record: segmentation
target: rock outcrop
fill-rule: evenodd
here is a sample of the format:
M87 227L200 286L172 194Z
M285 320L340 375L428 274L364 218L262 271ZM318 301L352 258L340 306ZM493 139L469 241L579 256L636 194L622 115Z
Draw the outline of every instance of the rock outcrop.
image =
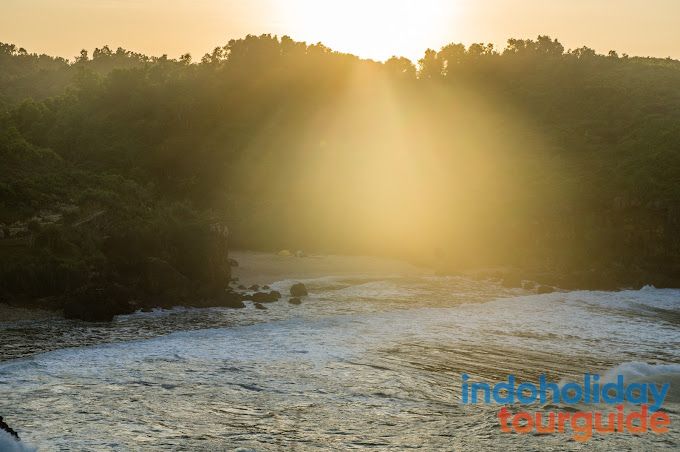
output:
M151 257L146 259L145 264L145 272L141 288L145 293L146 297L150 298L153 304L157 304L162 307L171 307L180 304L189 297L191 284L187 277L182 274L166 261L158 258Z
M294 297L298 297L307 296L308 292L306 286L302 283L295 283L290 289L290 295Z
M0 430L3 430L8 433L18 441L19 440L20 440L18 433L15 431L4 421L2 416L0 416Z
M250 300L256 303L268 303L277 301L281 296L280 292L276 291L272 291L268 292L257 292L253 294L243 296L243 300Z
M109 322L113 320L114 316L119 315L129 314L135 311L138 306L131 302L131 297L129 292L122 287L114 284L115 285L103 286L90 285L82 288L77 291L68 299L64 305L64 316L68 319L74 319L95 322Z

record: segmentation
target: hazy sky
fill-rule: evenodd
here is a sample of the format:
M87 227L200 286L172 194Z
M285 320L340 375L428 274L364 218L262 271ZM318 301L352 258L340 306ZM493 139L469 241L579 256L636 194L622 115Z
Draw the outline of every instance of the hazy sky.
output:
M240 0L2 0L0 11L0 41L14 43L30 51L73 58L83 47L89 50L106 44L155 55L166 53L173 58L188 51L196 58L233 38L268 32L310 42L321 41L335 49L377 59L384 59L394 54L403 55L416 59L427 47L438 48L449 42L492 42L502 48L508 37L534 37L541 33L559 38L567 49L587 45L601 52L613 49L630 54L680 58L680 0Z

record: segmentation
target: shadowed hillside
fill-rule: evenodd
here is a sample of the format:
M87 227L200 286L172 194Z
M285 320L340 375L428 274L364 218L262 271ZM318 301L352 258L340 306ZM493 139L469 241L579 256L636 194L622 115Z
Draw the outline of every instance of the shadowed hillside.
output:
M12 45L0 44L0 199L2 292L8 298L62 297L98 281L130 287L152 297L158 282L139 277L160 260L203 292L223 288L229 277L225 254L214 251L223 238L214 225L229 227L231 246L269 250L287 248L340 253L368 253L405 257L450 271L493 266L517 267L520 279L539 279L560 287L680 286L680 65L679 61L597 54L587 47L566 51L558 41L542 36L535 40L511 39L502 51L485 44L450 44L438 51L428 50L416 66L406 59L396 57L379 64L325 48L266 35L233 40L193 63L189 54L176 60L102 48L71 61L32 54Z

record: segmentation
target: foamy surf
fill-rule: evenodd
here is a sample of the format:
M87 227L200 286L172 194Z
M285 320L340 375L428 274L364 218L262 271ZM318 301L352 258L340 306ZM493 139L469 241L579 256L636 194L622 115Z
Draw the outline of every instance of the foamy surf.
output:
M668 312L678 312L678 292L652 289L614 293L585 291L539 295L501 288L498 284L455 277L350 275L304 279L311 292L300 307L281 302L268 304L268 310L183 309L130 315L109 325L54 324L44 341L66 338L71 347L0 363L0 382L10 415L29 442L45 450L66 449L161 450L178 446L198 451L220 449L226 445L258 450L315 447L352 448L366 441L366 418L371 417L371 437L384 437L382 446L416 447L427 436L433 449L492 450L501 442L493 409L464 410L456 403L460 373L468 373L478 380L496 381L511 373L530 382L543 372L570 379L585 372L622 372L632 379L677 377L680 354L679 328L668 319ZM506 451L534 449L570 450L554 437L503 436ZM670 450L665 438L647 438L636 444L645 450ZM597 443L601 450L619 450L631 440L611 437ZM283 291L298 279L287 279L270 286ZM5 352L13 349L14 336L4 333ZM40 347L40 329L32 346ZM679 412L672 399L669 412Z

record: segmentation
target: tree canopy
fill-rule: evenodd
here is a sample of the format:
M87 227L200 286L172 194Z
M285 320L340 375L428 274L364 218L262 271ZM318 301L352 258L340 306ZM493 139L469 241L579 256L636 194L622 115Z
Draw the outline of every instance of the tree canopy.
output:
M382 63L332 51L323 45L296 42L286 36L248 36L230 41L197 59L187 54L177 59L150 56L104 46L89 53L84 50L73 61L30 53L11 44L0 44L0 222L10 225L59 204L108 208L129 219L152 216L178 203L195 212L207 212L230 226L233 245L258 249L303 248L324 251L398 254L425 260L443 252L450 267L496 264L575 269L614 269L625 273L649 271L680 279L680 61L619 55L615 50L603 56L586 47L568 50L554 38L511 39L501 51L488 44L448 44L438 51L428 49L418 63L396 56Z

